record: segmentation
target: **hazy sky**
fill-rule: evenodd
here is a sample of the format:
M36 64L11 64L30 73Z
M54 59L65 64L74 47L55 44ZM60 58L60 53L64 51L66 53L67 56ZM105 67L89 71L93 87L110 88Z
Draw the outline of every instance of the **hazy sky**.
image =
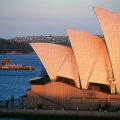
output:
M74 29L90 33L94 35L101 35L102 33L99 23L95 14L92 8L92 6L94 6L106 9L116 13L120 15L120 0L0 0L0 37L6 39L15 37L36 36L41 36L39 35L46 36L53 35L57 36L62 35L67 35L65 29L66 28Z

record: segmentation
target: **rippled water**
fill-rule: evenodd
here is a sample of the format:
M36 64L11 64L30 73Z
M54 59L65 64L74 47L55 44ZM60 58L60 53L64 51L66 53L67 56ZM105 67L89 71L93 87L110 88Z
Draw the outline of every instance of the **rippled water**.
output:
M35 54L30 55L24 54L26 55L21 54L23 55L6 55L6 57L10 59L10 64L15 64L15 65L19 64L21 65L25 65L26 62L26 65L34 65L35 69L36 70L4 70L0 69L0 101L3 100L11 99L11 96L14 95L14 98L19 98L19 96L21 96L25 94L26 90L26 89L30 88L30 84L27 80L36 76L36 75L39 71L40 70L42 65L39 59ZM4 58L5 55L1 54L3 55L0 55L0 61L3 57Z

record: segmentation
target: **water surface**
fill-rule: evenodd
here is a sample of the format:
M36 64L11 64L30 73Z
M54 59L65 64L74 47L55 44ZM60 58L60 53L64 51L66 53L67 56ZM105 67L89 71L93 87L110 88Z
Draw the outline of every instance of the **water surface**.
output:
M0 101L3 100L11 99L11 96L14 95L14 98L18 99L20 97L18 96L23 96L25 93L27 91L25 90L30 88L30 84L27 80L36 76L36 75L39 71L41 69L42 65L38 57L36 56L38 55L32 54L33 55L25 54L22 54L18 55L6 55L6 57L10 59L10 64L21 65L34 65L35 69L36 70L6 70L0 69ZM3 54L1 55L0 56L0 60L3 59L5 55Z

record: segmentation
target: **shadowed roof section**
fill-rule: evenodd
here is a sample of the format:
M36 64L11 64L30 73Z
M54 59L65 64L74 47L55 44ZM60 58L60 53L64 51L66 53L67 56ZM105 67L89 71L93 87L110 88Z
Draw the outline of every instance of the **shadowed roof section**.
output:
M70 41L73 51L77 65L80 77L82 88L83 89L87 89L88 87L89 79L92 75L92 72L93 68L98 60L99 58L100 52L101 54L101 49L103 48L104 42L104 41L96 36L80 31L71 29L66 29L67 33L69 37ZM107 73L104 74L106 74L106 78L104 75L105 78L104 79L105 81L107 77ZM99 74L99 73L97 70L96 73ZM105 65L104 62L103 65ZM95 79L97 77L96 75ZM105 66L104 67L105 69ZM92 79L91 80L92 82Z
M44 77L48 75L44 67L42 65L42 67L38 73L35 77Z
M30 43L30 44L38 56L47 72L51 80L52 81L56 81L57 77L57 74L63 62L67 55L68 54L71 52L71 48L64 46L55 44L47 43Z
M73 79L75 82L76 87L80 88L80 84L79 79L78 72L75 60L72 50L71 51L66 57L57 75L63 77Z
M107 46L108 49L111 62L113 71L116 84L116 88L117 92L120 92L120 15L117 14L107 10L101 8L93 7L93 8L95 12L99 22L104 35Z

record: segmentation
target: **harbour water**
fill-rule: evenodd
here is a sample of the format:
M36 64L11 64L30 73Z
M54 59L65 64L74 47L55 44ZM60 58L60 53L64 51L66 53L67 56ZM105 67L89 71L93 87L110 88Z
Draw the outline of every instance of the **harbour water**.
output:
M29 89L30 88L30 84L27 80L36 76L36 75L39 71L41 69L42 65L38 57L36 56L38 55L32 54L17 54L19 55L13 54L7 54L6 56L9 60L10 58L10 64L17 65L17 64L20 65L34 65L35 69L36 70L6 70L0 69L0 101L8 100L12 98L11 97L13 94L15 99L19 99L19 97L24 95L26 91L26 89ZM9 118L5 117L7 118L0 118L0 120L25 120L28 118L24 119L26 118ZM0 56L0 60L4 58L5 56L5 54L1 54Z
M23 96L25 94L26 90L26 89L30 88L30 85L28 81L27 80L36 76L36 75L39 71L41 69L42 65L38 57L36 56L38 55L32 54L24 54L14 55L16 54L10 55L12 54L8 55L8 53L6 56L9 60L10 58L10 64L21 65L34 65L35 69L36 70L6 70L0 69L0 101L3 100L7 100L11 99L11 96L14 95L14 98L17 99L20 97L18 96ZM2 54L0 56L0 60L6 55Z

